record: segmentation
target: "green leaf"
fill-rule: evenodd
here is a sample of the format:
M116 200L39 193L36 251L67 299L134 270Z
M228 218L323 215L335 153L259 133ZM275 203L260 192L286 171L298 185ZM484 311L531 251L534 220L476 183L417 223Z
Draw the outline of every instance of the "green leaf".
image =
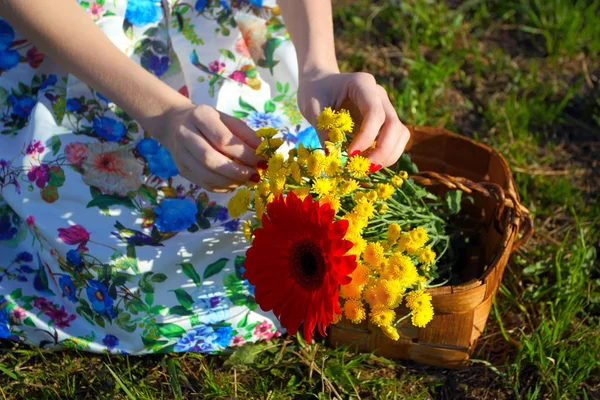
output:
M163 282L167 279L167 275L166 275L162 273L156 273L151 277L151 281L157 283L159 283Z
M201 280L198 274L191 263L183 263L181 264L183 273L189 278L197 285L195 286L200 286L202 281Z
M109 10L108 10L104 13L103 17L113 16L117 15L115 13Z
M58 135L53 135L51 141L51 147L53 156L55 156L58 152L60 149L61 145L61 141Z
M20 299L22 296L22 290L23 289L19 288L17 289L16 289L10 293L10 297L13 299Z
M204 281L210 277L215 275L221 272L222 271L229 260L228 258L222 258L206 267L203 274L202 281Z
M94 319L97 325L98 325L103 328L105 327L105 322L103 318L99 315L96 315Z
M137 133L139 130L139 128L137 124L138 123L132 122L127 126L127 131L130 133Z
M63 169L59 166L52 166L50 169L49 174L49 178L48 185L51 186L62 187L65 181L65 174Z
M277 81L276 83L276 87L278 92L282 92L283 90L283 86L281 82Z
M250 312L246 313L244 317L239 321L236 327L239 328L244 328L248 323L248 319L249 313Z
M150 306L152 306L154 301L154 294L152 293L147 293L145 297L145 302Z
M35 327L35 323L33 321L31 317L28 317L23 320L23 322L24 324L31 327Z
M114 267L118 269L125 270L130 269L130 268L134 269L137 261L135 259L125 256L123 256L115 262Z
M120 205L135 210L135 206L132 201L132 200L128 198L105 194L101 194L89 202L86 207L88 208L97 207L101 209L106 208L110 206Z
M192 311L180 305L176 305L178 306L174 306L169 309L169 315L173 315L186 316L192 315L193 313Z
M225 362L224 365L226 366L247 365L253 363L257 356L272 346L264 343L259 343L255 344L247 344L244 346L237 348Z
M158 325L158 330L161 336L163 336L169 338L178 338L185 334L185 330L181 327L178 325L170 323L165 323L167 324L162 324Z
M455 215L459 213L461 208L461 201L463 192L460 190L453 190L455 191L451 191L447 192L446 197L446 202L450 211L450 213Z
M8 369L2 364L0 362L0 371L2 372L11 378L15 380L19 380L18 376L12 371Z
M43 200L49 203L52 203L56 201L59 197L58 192L58 187L49 185L40 190L40 194Z
M166 340L156 340L156 339L143 336L142 335L142 340L145 347L152 347L161 346L167 343L169 342Z
M226 57L233 61L237 60L236 59L234 54L230 51L226 49L220 49L219 52Z
M242 118L246 118L249 114L248 112L240 111L236 111L235 109L233 112L234 117L242 119Z
M139 192L144 198L152 204L154 205L158 205L157 199L158 193L156 189L144 185L140 187Z
M149 313L155 315L163 314L168 308L162 305L156 305L150 309Z
M285 99L285 94L281 94L277 96L272 99L275 102L280 102Z
M239 104L241 108L249 112L256 111L254 112L258 111L250 104L244 101L240 95L239 100Z
M193 327L194 326L200 325L200 321L198 316L197 314L193 314L190 318L190 323Z
M123 30L126 36L131 40L133 40L133 27L131 23L126 19L125 19L123 23Z
M275 104L271 100L267 100L264 105L264 109L265 113L272 113L274 112L276 108Z
M194 302L192 297L183 289L176 289L174 291L178 301L183 307L190 310L193 303Z

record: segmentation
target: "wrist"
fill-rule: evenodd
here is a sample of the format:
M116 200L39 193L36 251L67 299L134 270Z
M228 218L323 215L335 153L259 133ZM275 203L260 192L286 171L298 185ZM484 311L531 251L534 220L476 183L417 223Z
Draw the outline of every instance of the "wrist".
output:
M299 70L299 84L301 85L318 79L329 75L341 73L336 63L304 63Z

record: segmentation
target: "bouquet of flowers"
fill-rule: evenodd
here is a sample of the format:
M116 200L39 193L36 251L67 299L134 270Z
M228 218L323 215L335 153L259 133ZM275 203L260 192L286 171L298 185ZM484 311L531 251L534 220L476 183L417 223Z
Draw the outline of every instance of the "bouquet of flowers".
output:
M279 149L284 142L276 137L278 130L270 127L262 128L256 132L263 139L255 152L269 160L259 167L261 179L237 190L228 205L229 214L236 219L249 210L255 213L243 226L244 236L251 245L246 254L244 277L255 287L255 300L264 311L272 310L290 334L295 334L303 322L303 335L310 342L315 326L323 336L327 326L345 317L355 324L368 319L394 341L399 339L396 325L410 315L413 326L424 327L431 321L434 312L427 289L437 277L436 262L448 246L448 239L443 234L443 219L433 214L424 201L428 197L425 190L415 185L404 170L383 168L357 153L348 154L349 137L354 124L348 111L325 108L318 118L318 129L329 132L329 141L324 142L324 148L306 148L300 144L285 157ZM395 309L403 304L411 311L403 318L396 318ZM440 256L433 250L441 247Z

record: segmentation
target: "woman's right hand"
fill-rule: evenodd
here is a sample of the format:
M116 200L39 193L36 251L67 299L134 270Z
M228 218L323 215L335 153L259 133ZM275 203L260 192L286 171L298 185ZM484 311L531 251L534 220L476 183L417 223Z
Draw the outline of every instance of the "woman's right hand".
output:
M186 107L178 108L169 111L151 126L146 127L151 135L161 143L170 152L181 175L193 183L207 190L215 192L228 192L250 180L258 182L259 176L255 167L263 158L255 155L255 150L261 140L243 121L220 112L209 106L190 104Z

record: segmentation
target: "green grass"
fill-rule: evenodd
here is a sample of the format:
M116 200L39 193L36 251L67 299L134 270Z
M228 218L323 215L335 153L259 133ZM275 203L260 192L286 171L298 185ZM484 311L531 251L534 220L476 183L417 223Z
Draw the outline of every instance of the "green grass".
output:
M591 399L600 398L600 273L597 251L600 244L599 168L600 144L600 1L543 0L388 1L346 0L336 2L335 16L336 36L341 68L347 71L371 71L386 88L402 119L408 123L442 126L493 145L509 159L523 203L536 215L536 234L531 242L512 256L488 323L467 370L453 371L329 348L322 343L306 347L292 337L248 347L231 357L205 357L195 354L124 357L93 355L74 352L52 353L20 345L0 344L0 398L172 398L325 399L330 397L388 399L476 398L481 399Z

